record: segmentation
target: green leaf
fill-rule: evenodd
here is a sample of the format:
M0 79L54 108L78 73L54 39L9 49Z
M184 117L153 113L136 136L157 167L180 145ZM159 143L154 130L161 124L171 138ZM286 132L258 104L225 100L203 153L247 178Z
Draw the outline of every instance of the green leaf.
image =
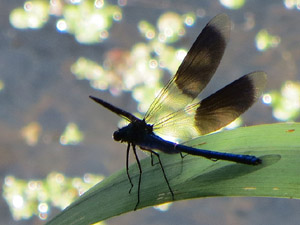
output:
M168 155L162 154L161 158L169 181L175 196L175 201L194 198L224 196L259 196L289 198L300 198L300 178L299 174L300 168L300 123L291 123L289 124L272 124L240 128L200 137L188 143L199 148L205 149L254 155L260 157L263 161L261 165L256 166L244 165L220 160L215 162L201 157L187 155L182 161L179 155ZM130 186L125 170L119 171L93 187L57 216L46 224L48 225L79 224L91 224L133 210L137 200L137 185L139 173L137 165L133 164L129 169L134 185L132 192L128 193ZM151 166L149 157L141 161L143 171L141 187L141 201L138 208L156 205L172 200L161 170L158 164Z

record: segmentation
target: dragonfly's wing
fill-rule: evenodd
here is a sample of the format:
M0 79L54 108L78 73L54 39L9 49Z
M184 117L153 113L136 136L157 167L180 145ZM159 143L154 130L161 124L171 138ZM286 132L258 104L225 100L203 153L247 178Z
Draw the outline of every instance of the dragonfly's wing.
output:
M111 111L118 115L129 122L133 122L141 120L139 119L132 114L111 104L99 98L92 96L88 96L97 103L101 105Z
M228 16L224 14L220 14L211 20L202 31L187 54L175 75L161 91L152 104L145 116L145 121L149 124L154 124L167 115L171 113L182 109L192 102L206 86L215 72L223 55L230 33L231 25Z
M266 74L263 72L253 72L238 79L196 104L191 105L182 110L169 115L161 119L161 122L154 125L154 132L163 137L167 136L178 137L183 141L187 140L196 136L203 135L218 130L227 125L238 117L248 109L261 95L266 82Z

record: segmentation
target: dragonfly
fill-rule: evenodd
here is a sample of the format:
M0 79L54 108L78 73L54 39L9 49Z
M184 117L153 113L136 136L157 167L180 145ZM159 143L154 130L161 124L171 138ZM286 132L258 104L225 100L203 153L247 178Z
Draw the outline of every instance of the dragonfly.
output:
M137 146L144 151L150 152L151 156L156 156L173 201L174 199L174 194L167 177L159 153L161 152L169 154L180 154L183 159L183 153L197 156L201 156L214 161L223 160L250 165L258 165L263 161L256 156L213 151L188 146L188 141L181 144L167 140L158 134L163 134L167 135L171 133L176 137L176 130L186 131L188 137L195 134L199 136L211 133L220 129L232 122L248 109L261 95L266 82L266 75L263 71L258 71L247 74L229 84L213 94L205 98L201 101L196 101L197 97L210 81L216 70L224 53L226 45L230 36L231 24L229 17L225 14L220 14L211 19L201 32L186 55L174 76L161 91L150 106L143 119L138 118L132 114L109 103L99 98L92 96L88 96L93 100L114 113L128 121L128 125L121 128L113 133L113 138L115 141L127 143L126 162L126 171L130 185L129 194L134 186L129 171L129 155L131 148L135 157L139 171L139 175L137 195L137 201L134 210L138 208L140 201L140 191L142 176L142 168L137 154L136 147ZM189 135L189 131L193 131L191 135Z

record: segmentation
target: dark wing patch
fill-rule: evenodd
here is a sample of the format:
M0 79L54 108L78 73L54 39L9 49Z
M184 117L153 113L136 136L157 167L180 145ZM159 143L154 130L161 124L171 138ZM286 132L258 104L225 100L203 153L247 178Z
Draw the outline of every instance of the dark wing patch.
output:
M205 87L211 79L217 68L223 55L227 42L229 38L231 25L228 16L224 14L220 14L211 20L202 31L187 54L175 75L161 91L152 104L145 116L145 121L150 124L154 124L162 118L175 111L181 110L193 101Z
M179 68L176 74L175 82L178 88L186 95L193 99L199 95L199 94L206 86L211 79L217 68L220 62L226 47L227 42L229 38L230 32L230 23L229 19L226 14L222 14L217 16L211 21L207 25L202 31L192 46Z
M266 74L263 72L253 72L242 77L236 80L215 93L206 98L200 102L196 111L195 118L195 125L200 133L203 135L217 130L227 125L238 117L248 109L261 95L266 82Z

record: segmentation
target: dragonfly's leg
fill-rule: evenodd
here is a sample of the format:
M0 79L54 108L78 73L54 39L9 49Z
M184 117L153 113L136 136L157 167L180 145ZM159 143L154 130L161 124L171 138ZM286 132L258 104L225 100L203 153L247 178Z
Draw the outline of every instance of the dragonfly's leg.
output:
M185 157L182 153L183 152L179 152L180 155L182 159Z
M136 205L134 209L134 211L136 210L139 204L140 200L140 191L141 181L142 175L142 171L139 159L137 154L136 151L135 145L132 145L133 150L138 166L140 174L139 175L138 190L138 199Z
M153 154L157 156L159 163L163 173L165 179L168 186L170 192L172 196L172 200L174 200L174 194L172 190L166 175L165 172L165 171L162 164L159 154L153 151L152 152Z
M129 172L129 155L130 147L130 143L128 143L126 157L126 171L128 178L129 181L131 186L129 190L129 192L130 194L133 187L133 185Z
M181 153L180 151L179 153L182 159L186 157L188 154L183 155L182 151Z
M150 153L151 161L151 166L153 166L157 164L158 163L154 163L153 154L152 150Z
M151 159L151 166L153 166L154 165L153 160L153 153L151 151L150 155Z
M184 157L188 154L183 155L182 152L179 152L181 159L181 172L179 173L182 173L183 169L183 161Z

